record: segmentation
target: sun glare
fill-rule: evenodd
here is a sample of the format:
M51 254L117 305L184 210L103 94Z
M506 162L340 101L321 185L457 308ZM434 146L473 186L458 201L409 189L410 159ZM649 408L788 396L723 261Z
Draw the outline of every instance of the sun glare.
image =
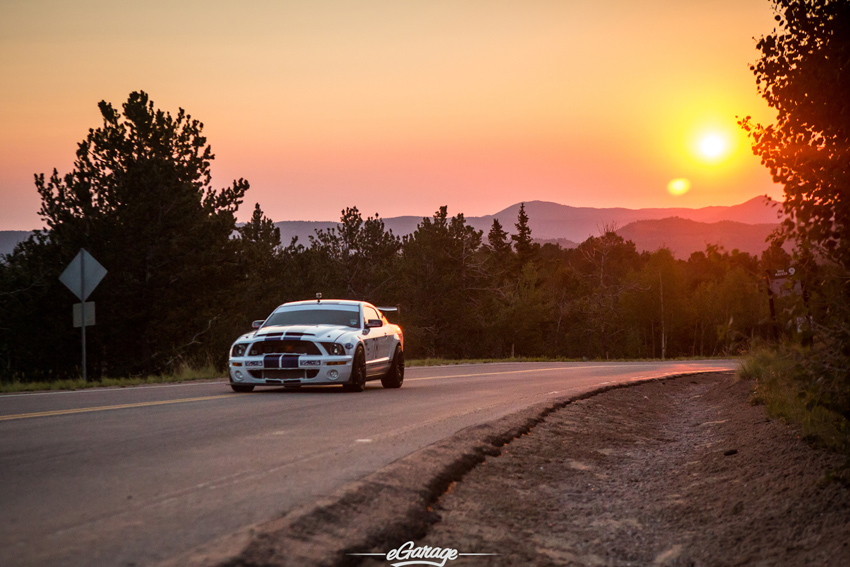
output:
M667 189L670 194L675 196L679 196L684 194L688 192L691 187L691 183L688 179L682 178L672 179L668 184Z
M730 141L724 136L717 133L709 133L702 136L699 140L697 146L697 154L705 161L713 163L721 160L727 156L730 150Z

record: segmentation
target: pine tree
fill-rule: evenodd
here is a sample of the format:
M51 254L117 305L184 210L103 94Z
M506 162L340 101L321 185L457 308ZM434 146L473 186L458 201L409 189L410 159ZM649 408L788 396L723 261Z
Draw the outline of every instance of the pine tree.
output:
M211 187L210 162L215 158L202 132L204 126L180 109L176 117L155 108L145 92L133 92L119 111L106 101L99 104L103 125L91 131L78 146L73 171L61 177L55 169L52 176L36 175L36 187L42 200L40 213L48 228L29 248L50 248L58 266L65 266L83 246L109 271L92 298L97 301L97 323L89 337L93 375L103 370L113 375L160 371L185 363L217 356L222 361L228 345L210 342L211 331L226 313L236 283L238 239L231 238L236 229L235 214L249 185L241 179L218 191ZM77 336L69 324L66 332L52 338L53 342L75 342ZM62 297L67 309L72 299L66 292ZM65 364L60 372L72 372Z
M498 218L494 218L491 228L488 234L488 238L489 248L498 256L503 256L511 252L511 245L508 239L508 233L503 228Z
M539 246L532 241L531 233L531 229L529 225L529 218L525 212L524 203L521 203L516 224L515 225L517 232L511 236L516 251L520 266L522 266L529 261L533 260Z

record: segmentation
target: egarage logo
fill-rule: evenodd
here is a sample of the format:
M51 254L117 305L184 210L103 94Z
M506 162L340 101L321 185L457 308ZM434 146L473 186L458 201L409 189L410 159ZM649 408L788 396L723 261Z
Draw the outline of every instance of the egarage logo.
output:
M391 562L392 567L424 566L429 567L445 567L446 563L454 560L461 556L494 556L499 554L493 553L460 553L457 549L425 546L417 547L413 541L409 541L386 553L350 553L346 555L355 556L369 556L384 557Z

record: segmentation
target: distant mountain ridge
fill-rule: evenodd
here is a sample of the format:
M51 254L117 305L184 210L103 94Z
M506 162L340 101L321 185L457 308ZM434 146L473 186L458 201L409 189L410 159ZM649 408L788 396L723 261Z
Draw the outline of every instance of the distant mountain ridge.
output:
M677 259L687 259L693 252L704 251L709 244L718 245L729 251L736 249L754 255L760 255L769 245L766 238L778 228L779 224L749 224L726 220L710 223L699 222L677 217L664 218L666 219L645 220L633 222L616 231L624 239L634 242L638 251L654 251L664 247L669 249Z
M566 239L573 242L582 242L589 237L598 235L605 226L619 228L636 221L677 217L704 223L712 223L720 221L732 221L747 224L776 224L780 222L778 203L763 197L756 197L738 205L730 206L713 206L695 209L683 208L653 208L641 209L574 207L545 201L525 201L525 209L534 238L541 240ZM295 235L302 244L307 244L309 235L314 234L314 230L335 227L338 223L330 221L281 221L274 224L280 229L282 242L287 245ZM512 233L517 219L520 202L492 215L477 217L466 217L467 223L486 234L496 217L507 232ZM414 232L423 217L411 216L383 218L385 227L399 237ZM451 216L463 211L448 211Z
M737 248L742 251L757 250L755 233L767 235L780 220L778 203L763 197L756 197L738 205L730 206L714 206L695 209L683 208L651 208L641 209L577 207L542 201L524 202L534 240L579 243L607 228L614 228L623 236L634 241L640 250L654 250L654 243L666 244L673 249L675 243L677 256L687 258L693 250L689 248L702 240L712 243L721 243L717 239L725 239L722 244L728 249ZM338 226L336 221L279 221L274 224L280 229L282 245L288 245L295 236L301 244L309 245L309 236L319 229L324 230ZM465 217L468 223L486 235L496 217L507 232L513 233L520 205L518 203L492 215L477 217ZM424 217L417 216L383 217L385 227L398 236L411 234ZM30 234L25 231L0 231L0 254L10 253L15 245ZM723 221L761 228L743 228L731 225L720 228L712 225ZM666 218L665 223L629 225L645 221L659 221ZM696 249L705 249L703 241ZM449 211L450 216L463 211Z
M576 242L582 242L591 236L597 236L604 227L620 228L630 223L645 220L655 220L674 217L705 223L713 223L721 221L731 221L747 224L776 224L780 222L778 203L763 197L756 197L738 205L730 206L713 206L695 209L683 208L652 208L640 209L575 207L539 201L525 202L525 209L534 238L553 239L564 238ZM493 215L474 218L483 225L475 227L481 229L484 225L489 229L493 218L498 218L501 224L510 232L514 228L520 204L516 204ZM468 219L471 225L477 224L472 219Z

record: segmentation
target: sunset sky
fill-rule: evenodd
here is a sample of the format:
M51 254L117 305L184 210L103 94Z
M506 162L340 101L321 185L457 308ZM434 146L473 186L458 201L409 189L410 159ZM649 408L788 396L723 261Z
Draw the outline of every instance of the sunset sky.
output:
M219 188L242 176L252 183L240 218L244 221L257 201L273 220L337 220L342 207L356 205L365 214L427 216L443 205L469 216L489 215L519 201L546 200L574 206L645 207L732 205L762 194L782 196L736 126L736 116L751 115L766 123L775 116L759 96L748 65L758 58L755 39L773 30L773 14L769 0L537 0L233 1L2 0L0 18L0 229L33 229L41 226L32 174L70 171L77 143L100 122L97 103L104 99L119 107L133 90L146 90L158 108L176 113L180 106L202 121L214 153L213 182Z

